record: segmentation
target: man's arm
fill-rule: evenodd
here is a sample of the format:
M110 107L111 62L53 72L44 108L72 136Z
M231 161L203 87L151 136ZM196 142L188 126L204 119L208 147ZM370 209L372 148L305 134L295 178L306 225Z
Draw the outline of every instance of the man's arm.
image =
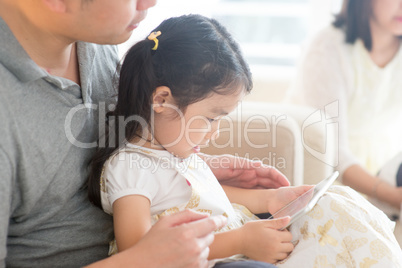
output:
M7 155L0 146L0 267L5 267L5 260L7 253L7 241L9 221L11 212L10 210L11 206L12 186L12 179L13 175L11 163Z

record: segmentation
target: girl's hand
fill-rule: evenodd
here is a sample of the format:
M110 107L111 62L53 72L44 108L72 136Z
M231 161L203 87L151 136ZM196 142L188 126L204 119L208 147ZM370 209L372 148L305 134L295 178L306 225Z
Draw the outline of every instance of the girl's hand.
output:
M311 185L302 185L304 186L290 187L283 187L272 191L268 198L268 212L272 213L273 214L303 194L315 186ZM311 194L313 193L311 190Z
M241 253L254 260L272 263L285 259L294 249L292 242L291 244L292 236L288 230L278 231L290 221L290 217L286 217L273 220L261 220L248 222L238 230L242 233Z

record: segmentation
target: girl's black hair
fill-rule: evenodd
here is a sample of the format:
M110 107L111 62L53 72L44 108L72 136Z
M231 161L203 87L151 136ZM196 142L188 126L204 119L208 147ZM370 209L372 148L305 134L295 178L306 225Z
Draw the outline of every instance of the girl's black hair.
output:
M216 20L199 15L187 15L164 20L154 31L161 31L161 35L157 37L159 41L157 50L151 50L155 45L154 41L145 39L134 45L127 53L121 68L118 89L118 102L115 110L111 116L107 116L108 124L105 140L106 147L98 148L91 162L88 184L89 198L91 202L101 208L100 191L100 179L104 162L119 148L143 131L140 120L128 120L135 116L141 118L148 124L150 123L152 98L153 93L158 86L165 86L169 88L178 107L183 112L188 105L206 98L213 93L224 94L230 94L242 87L248 93L252 88L252 82L250 70L242 55L238 45L224 27ZM128 121L124 129L119 131L119 122ZM116 121L110 129L112 121Z
M354 44L357 39L361 39L369 52L372 48L372 39L370 29L370 19L372 15L372 0L344 0L341 12L335 16L335 20L333 23L334 26L341 29L345 32L346 37L345 42L350 44Z

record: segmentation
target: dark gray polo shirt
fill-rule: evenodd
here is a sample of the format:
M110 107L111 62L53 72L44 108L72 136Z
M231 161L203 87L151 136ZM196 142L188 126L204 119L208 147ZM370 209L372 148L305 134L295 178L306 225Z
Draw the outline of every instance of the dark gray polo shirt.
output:
M87 178L87 170L88 162L95 149L94 143L98 136L98 117L106 111L102 103L107 99L106 110L114 94L112 83L118 61L117 52L115 46L104 46L82 43L78 43L78 51L81 83L81 87L69 80L49 75L33 62L15 38L4 21L0 17L0 266L16 267L78 267L107 257L108 243L112 238L112 218L99 209L92 206L87 199L87 190L83 189Z

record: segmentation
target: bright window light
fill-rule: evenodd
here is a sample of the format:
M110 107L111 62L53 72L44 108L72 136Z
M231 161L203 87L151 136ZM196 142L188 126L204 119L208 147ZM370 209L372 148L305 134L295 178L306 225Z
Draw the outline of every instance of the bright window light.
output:
M149 32L167 18L186 14L195 13L218 19L229 31L240 44L244 54L251 66L255 65L293 67L299 56L302 43L310 36L330 23L334 12L339 10L341 0L205 0L201 1L187 0L159 0L156 6L150 9L147 17L134 32L131 39L119 47L121 58L131 45L147 36Z

